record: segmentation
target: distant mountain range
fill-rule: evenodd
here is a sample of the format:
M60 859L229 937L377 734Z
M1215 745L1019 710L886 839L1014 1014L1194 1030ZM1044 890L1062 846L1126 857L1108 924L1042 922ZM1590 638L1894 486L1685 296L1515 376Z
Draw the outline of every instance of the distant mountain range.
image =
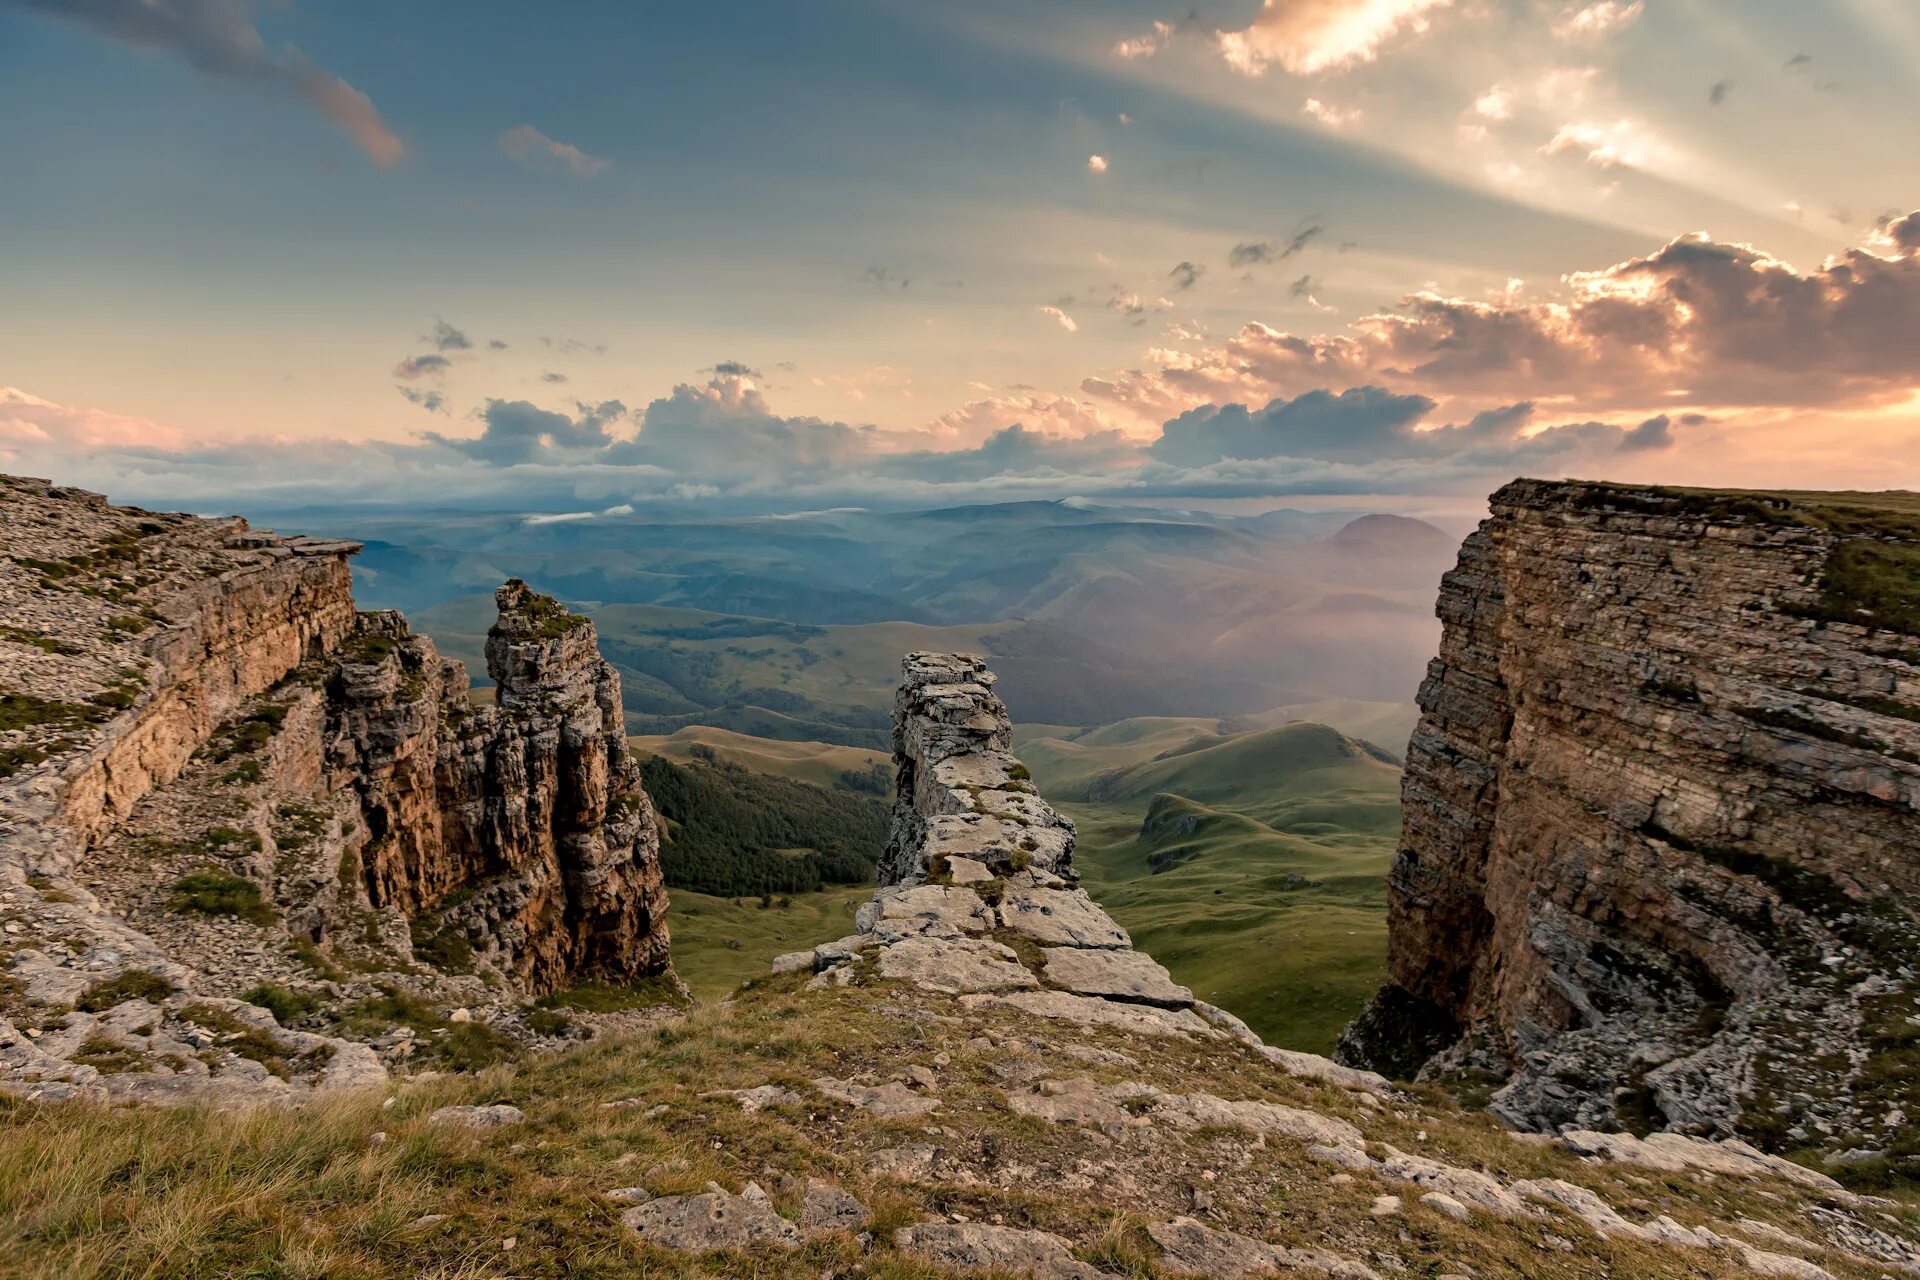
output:
M358 596L370 605L405 609L453 654L477 660L492 587L518 576L595 616L609 656L623 672L631 728L652 734L703 723L764 737L881 747L898 657L911 648L971 649L991 655L1017 722L1088 726L1138 716L1235 716L1323 698L1405 700L1434 646L1433 586L1454 555L1455 534L1409 517L1284 511L1241 517L1048 501L909 511L839 511L697 519L655 511L560 518L468 512L384 517L355 511L350 524L370 539L356 566ZM325 528L325 512L300 517Z

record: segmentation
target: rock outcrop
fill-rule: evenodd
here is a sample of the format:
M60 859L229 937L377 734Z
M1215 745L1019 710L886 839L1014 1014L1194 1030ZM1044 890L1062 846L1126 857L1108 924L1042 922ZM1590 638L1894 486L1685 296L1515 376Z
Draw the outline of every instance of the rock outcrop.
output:
M1407 755L1401 849L1391 875L1390 985L1346 1033L1341 1059L1398 1074L1495 1076L1504 1082L1490 1105L1505 1122L1527 1129L1630 1127L1748 1138L1766 1148L1847 1147L1855 1158L1913 1160L1920 1075L1912 1066L1920 862L1920 501L1909 495L1747 495L1521 481L1502 489L1441 588L1442 649L1421 689L1422 718Z
M1045 1019L1138 1034L1245 1042L1286 1071L1349 1088L1384 1089L1380 1075L1338 1066L1324 1058L1269 1047L1233 1015L1198 1000L1151 957L1133 949L1129 935L1080 887L1072 862L1075 827L1040 797L1026 768L1010 753L1011 723L984 660L971 655L917 652L905 658L893 727L896 791L891 842L880 864L881 890L857 912L855 935L775 958L774 972L811 971L815 987L845 985L867 975L958 998L970 1010L1007 1009Z
M592 623L516 582L501 589L486 658L496 687L491 705L476 705L462 664L443 658L397 614L355 612L349 564L358 544L272 535L242 522L143 512L38 481L0 478L0 569L0 1088L34 1095L225 1100L367 1081L436 1041L485 1034L528 1036L519 1002L581 981L671 980L655 817L625 743L618 675L599 657ZM261 992L289 1019L234 998Z

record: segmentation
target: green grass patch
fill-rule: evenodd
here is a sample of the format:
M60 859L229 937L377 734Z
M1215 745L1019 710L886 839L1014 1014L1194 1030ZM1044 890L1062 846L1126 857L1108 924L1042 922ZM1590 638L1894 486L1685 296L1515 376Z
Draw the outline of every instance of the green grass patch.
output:
M671 976L663 975L624 985L587 983L547 994L535 1002L537 1009L568 1009L592 1013L611 1013L656 1007L685 1005L685 1000Z
M308 993L295 991L279 984L265 983L253 988L241 996L246 1002L268 1010L282 1026L293 1024L314 1011L319 1005L317 998Z
M129 1000L140 999L157 1004L172 994L175 988L171 982L157 974L142 970L130 970L114 978L95 984L86 989L75 1003L75 1008L84 1012L103 1012Z
M238 917L262 926L271 924L275 918L273 910L263 899L259 886L246 878L215 870L191 872L174 883L168 905L173 911Z

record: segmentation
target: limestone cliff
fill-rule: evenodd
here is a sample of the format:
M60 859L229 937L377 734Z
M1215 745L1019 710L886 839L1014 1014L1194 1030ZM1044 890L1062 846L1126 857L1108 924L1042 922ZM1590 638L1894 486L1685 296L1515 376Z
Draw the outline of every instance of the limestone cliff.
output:
M496 593L500 617L486 644L493 705L475 706L465 671L394 614L355 612L347 543L279 536L223 521L113 507L97 496L12 477L0 481L0 930L0 1090L148 1098L261 1096L376 1077L390 1064L483 1036L529 1037L519 1001L585 980L628 983L669 971L656 820L626 747L617 674L599 657L592 623L514 581ZM236 997L265 990L291 1025Z
M1349 1088L1383 1089L1385 1081L1374 1073L1343 1068L1323 1058L1267 1046L1234 1015L1198 1000L1149 955L1134 949L1129 934L1079 887L1072 862L1075 827L1039 796L1026 769L1009 751L1012 733L1005 706L993 691L997 678L976 655L919 652L906 655L894 716L896 795L892 840L880 866L880 892L856 914L856 934L775 959L774 972L811 971L814 988L840 987L864 980L907 982L917 989L953 996L975 1013L1003 1008L1067 1025L1118 1029L1142 1035L1239 1042L1285 1070Z
M1390 985L1346 1034L1343 1058L1392 1072L1497 1078L1492 1110L1518 1127L1615 1126L1749 1137L1775 1150L1816 1144L1909 1160L1920 1078L1912 1059L1920 852L1920 501L1909 495L1746 495L1519 481L1503 489L1441 586L1442 647L1421 689L1422 718L1407 752L1402 843L1391 877Z

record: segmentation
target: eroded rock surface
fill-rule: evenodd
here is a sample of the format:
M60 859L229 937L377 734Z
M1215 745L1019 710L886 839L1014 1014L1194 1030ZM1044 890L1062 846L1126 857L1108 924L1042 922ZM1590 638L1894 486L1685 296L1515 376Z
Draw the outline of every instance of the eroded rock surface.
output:
M348 563L358 544L273 534L230 520L141 511L35 480L0 480L0 982L0 1089L31 1096L233 1101L379 1083L390 1066L462 1023L507 1021L495 1033L531 1037L513 1012L526 997L583 981L670 980L656 820L626 746L617 673L599 657L592 623L516 582L502 588L486 654L495 697L476 706L465 671L392 612L355 612ZM392 1004L396 989L428 1001L445 1030L420 1029L421 1007ZM288 1020L234 998L267 989ZM335 1021L358 1010L356 1039L341 1039Z
M1795 498L1520 481L1502 490L1441 587L1442 649L1421 689L1422 719L1408 750L1400 853L1391 876L1391 982L1343 1040L1342 1060L1399 1074L1493 1073L1507 1080L1491 1107L1505 1122L1533 1129L1646 1127L1750 1139L1773 1150L1825 1144L1916 1160L1908 1118L1918 1114L1912 1073L1885 1065L1917 1015L1913 960L1920 936L1920 645L1907 601L1920 574L1920 522L1844 494Z

